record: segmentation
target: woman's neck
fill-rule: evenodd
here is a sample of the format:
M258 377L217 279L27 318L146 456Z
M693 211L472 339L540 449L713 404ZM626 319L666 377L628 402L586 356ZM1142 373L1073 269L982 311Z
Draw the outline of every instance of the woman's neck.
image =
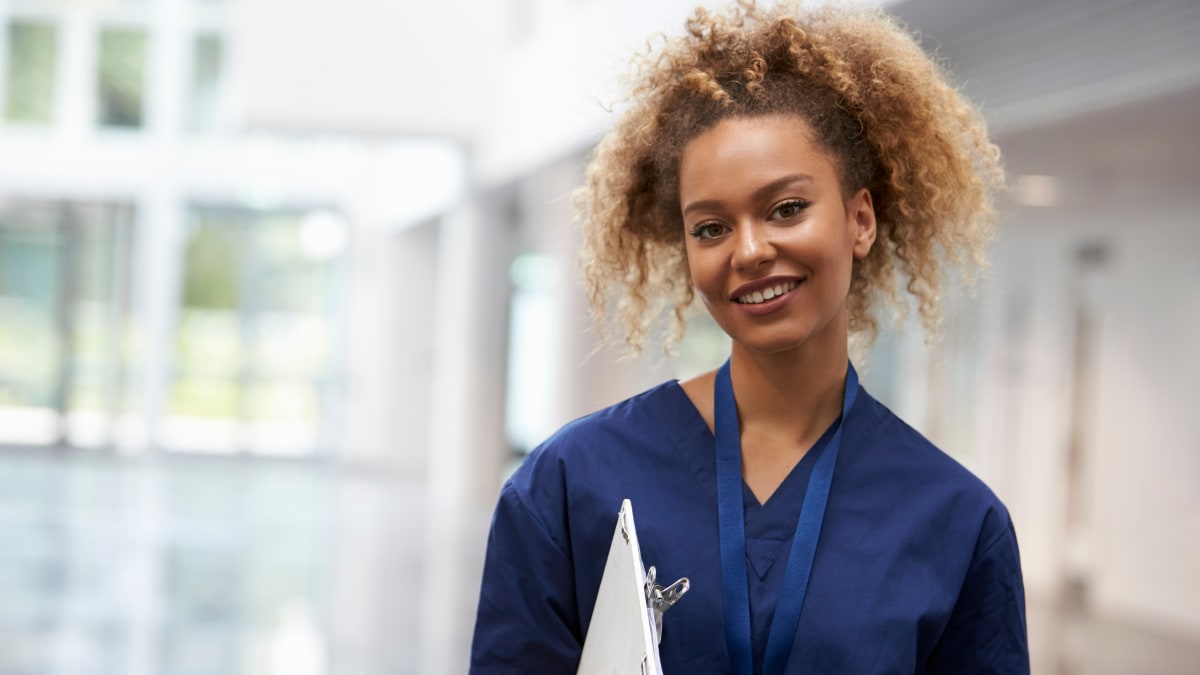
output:
M757 353L735 343L731 355L731 376L743 437L769 435L778 441L810 445L829 427L841 412L848 355L845 339L819 350L802 348L775 354Z
M755 353L735 343L731 358L731 379L737 403L740 432L743 478L760 503L765 503L841 412L847 363L846 344L843 339L840 349L798 350L794 353L776 354Z

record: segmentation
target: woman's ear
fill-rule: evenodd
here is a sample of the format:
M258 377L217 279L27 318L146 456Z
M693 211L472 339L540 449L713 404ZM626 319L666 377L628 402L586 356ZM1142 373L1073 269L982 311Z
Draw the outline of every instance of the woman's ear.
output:
M876 238L876 218L871 195L868 189L864 187L853 197L849 205L848 218L854 227L854 239L853 254L856 259L864 259L869 252Z

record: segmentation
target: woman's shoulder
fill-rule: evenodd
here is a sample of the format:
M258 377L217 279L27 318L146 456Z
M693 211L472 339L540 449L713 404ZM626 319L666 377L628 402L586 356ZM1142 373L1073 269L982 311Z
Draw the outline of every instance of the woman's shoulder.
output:
M668 380L627 398L566 423L536 448L534 452L547 453L575 452L581 446L591 446L599 439L605 441L618 437L626 440L642 436L659 434L679 423L688 421L689 415L695 412L677 380Z
M868 474L867 478L876 484L893 485L899 491L919 493L925 499L961 513L972 513L989 521L998 517L1006 521L1009 515L1002 502L989 485L963 463L966 457L956 456L946 451L889 409L886 405L867 394L862 407L863 422L847 445L855 447L850 456L855 470Z
M671 380L567 423L530 452L506 483L502 497L520 503L535 519L550 522L565 520L567 505L587 505L584 511L600 510L606 523L621 502L614 495L626 492L642 482L644 476L653 475L677 452L676 445L690 429L693 434L708 430L676 381Z
M544 474L549 471L560 473L569 470L579 472L600 464L619 462L636 462L647 453L674 442L684 428L691 429L704 423L677 381L668 380L628 398L566 423L530 452L514 476L518 479L523 474Z

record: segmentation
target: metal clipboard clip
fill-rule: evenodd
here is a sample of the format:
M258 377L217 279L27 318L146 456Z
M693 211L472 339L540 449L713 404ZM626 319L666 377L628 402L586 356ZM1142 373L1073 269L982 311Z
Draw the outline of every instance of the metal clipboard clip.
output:
M690 582L688 578L684 577L665 587L656 582L656 569L653 565L646 572L646 579L644 589L644 595L649 616L654 626L656 643L661 644L663 628L662 618L664 613L672 607L690 588ZM627 544L631 541L625 522L624 511L619 515L620 531Z
M688 591L691 582L685 577L666 587L656 584L657 570L653 567L646 568L642 560L630 499L624 499L616 523L576 675L610 675L614 673L637 673L639 662L642 675L663 675L659 652L663 631L662 615Z
M665 587L656 583L656 570L655 566L650 566L646 573L645 594L648 612L655 628L655 638L657 643L661 644L663 628L663 614L673 606L690 588L690 581L686 576Z

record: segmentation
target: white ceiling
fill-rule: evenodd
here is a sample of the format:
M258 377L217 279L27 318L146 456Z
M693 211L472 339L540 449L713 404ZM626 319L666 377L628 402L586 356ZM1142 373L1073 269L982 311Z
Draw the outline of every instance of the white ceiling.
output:
M1089 112L1200 88L1200 2L1189 0L909 0L892 9L925 37L925 44L944 58L968 94L982 104L995 132L1006 134L1049 124Z
M655 30L677 32L697 0L525 0L538 10L525 39L514 37L514 2L379 3L374 0L244 0L239 69L246 73L244 107L250 125L283 130L448 138L472 149L477 168L490 183L587 147L611 120L603 106L624 60ZM945 61L971 97L981 103L995 133L1003 139L1102 111L1117 111L1110 122L1137 126L1144 106L1200 90L1200 3L1195 0L909 0L891 4L891 11L924 36L925 44ZM1123 152L1127 155L1162 145L1156 142Z
M1123 197L1114 191L1117 186L1136 187L1140 198L1171 197L1195 192L1197 178L1200 174L1200 133L1195 132L1200 115L1200 88L1189 90L1095 111L1065 120L1001 137L1000 143L1010 175L1031 174L1058 176L1072 185L1077 197L1090 200L1100 209L1109 200L1115 201Z
M486 121L489 84L498 52L506 33L507 3L448 0L426 3L366 0L244 0L239 15L239 48L235 70L245 78L241 97L245 117L251 126L290 131L333 132L366 135L436 136L465 141Z

